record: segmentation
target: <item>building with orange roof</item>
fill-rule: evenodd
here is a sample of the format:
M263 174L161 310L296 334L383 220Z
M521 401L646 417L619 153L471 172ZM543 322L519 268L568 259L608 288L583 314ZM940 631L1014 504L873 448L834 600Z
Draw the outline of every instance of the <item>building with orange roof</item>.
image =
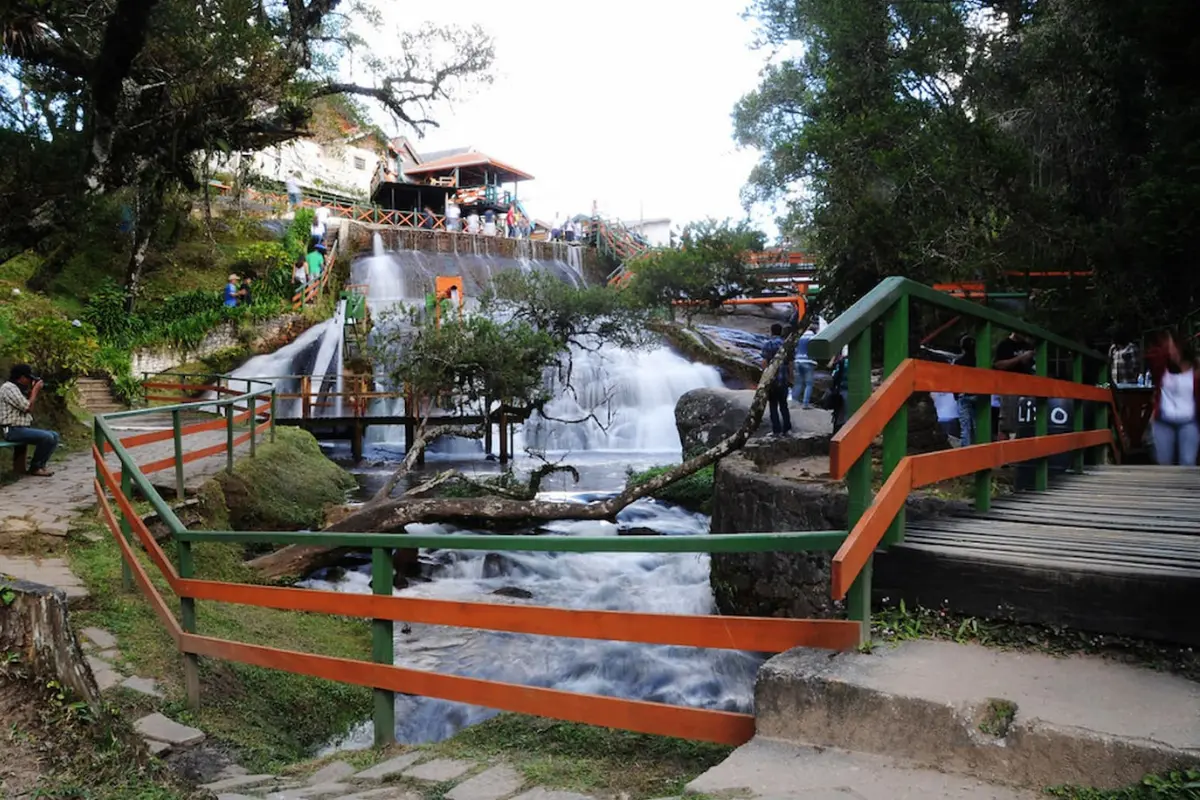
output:
M387 152L378 165L371 189L371 199L375 204L387 209L417 212L428 206L437 214L443 214L448 202L452 201L462 207L464 215L473 211L481 213L489 208L503 214L513 204L519 204L518 187L521 182L534 179L532 175L469 146L420 154L406 137L400 137L388 143Z

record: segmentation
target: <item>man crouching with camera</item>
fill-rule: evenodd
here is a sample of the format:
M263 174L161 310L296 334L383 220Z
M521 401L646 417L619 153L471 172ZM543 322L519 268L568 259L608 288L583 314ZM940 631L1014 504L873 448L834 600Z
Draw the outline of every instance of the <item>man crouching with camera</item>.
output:
M0 386L0 433L7 442L34 446L34 454L28 470L30 476L49 477L54 474L46 469L51 456L59 444L59 436L57 432L33 428L32 410L44 386L43 380L35 374L29 365L19 364L12 367L8 381Z

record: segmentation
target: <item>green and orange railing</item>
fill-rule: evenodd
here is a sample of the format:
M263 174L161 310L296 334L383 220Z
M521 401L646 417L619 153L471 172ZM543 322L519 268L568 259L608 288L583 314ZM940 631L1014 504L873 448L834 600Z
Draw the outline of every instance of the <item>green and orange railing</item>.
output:
M1086 359L1099 362L1101 385L1108 365L1104 355L1014 317L902 278L887 278L809 342L809 354L822 363L849 347L848 420L831 442L830 476L847 482L849 534L835 554L832 565L832 592L834 599L846 599L849 615L863 625L862 636L869 635L872 559L877 548L904 541L906 499L914 489L960 477L975 475L975 509L986 512L992 500L993 470L1007 464L1035 460L1035 490L1047 489L1050 456L1071 451L1074 471L1083 472L1086 455L1098 461L1114 443L1108 412L1114 401L1110 390L1083 383ZM1036 376L913 360L910 351L910 308L915 301L974 321L978 365L990 364L997 333L1016 331L1035 341ZM908 400L915 391L977 394L975 424L977 445L919 455L907 454ZM1038 398L1034 437L993 442L991 395L1021 395ZM1048 435L1050 398L1074 400L1074 432ZM1052 346L1070 360L1072 381L1048 378ZM872 392L872 338L882 333L882 383ZM874 496L871 445L882 434L882 487ZM1085 430L1084 402L1095 403L1094 429Z
M183 493L183 466L201 458L225 455L232 470L234 447L248 440L253 458L255 438L268 430L274 435L275 390L256 388L238 395L216 384L218 399L95 417L96 492L103 516L122 552L126 588L136 585L154 610L183 659L186 692L191 705L200 704L199 657L222 659L373 688L376 697L373 718L377 744L394 740L395 692L415 694L503 710L648 733L735 744L748 740L754 733L753 715L570 692L397 667L394 663L393 626L397 620L527 634L778 653L800 645L844 651L859 644L859 625L853 621L673 615L445 601L393 596L393 550L423 548L500 551L613 552L716 552L833 551L843 544L845 532L829 531L671 537L648 536L412 535L400 533L246 532L187 529L147 477L151 471L175 468L178 492ZM211 581L197 575L191 547L199 542L296 544L358 549L371 552L373 595ZM372 656L370 661L332 657L207 636L198 630L197 604L216 602L371 619ZM132 507L134 490L150 502L177 545L174 564ZM170 412L175 422L172 429L119 438L111 420ZM140 465L132 455L138 446L172 438L176 444L172 458ZM229 431L224 443L187 452L183 444L189 436L222 427ZM224 418L183 426L179 417L216 406ZM170 593L165 598L149 574L156 569ZM113 470L105 461L105 453L115 454L121 468ZM250 422L249 431L236 436L233 425ZM169 599L178 598L178 616Z

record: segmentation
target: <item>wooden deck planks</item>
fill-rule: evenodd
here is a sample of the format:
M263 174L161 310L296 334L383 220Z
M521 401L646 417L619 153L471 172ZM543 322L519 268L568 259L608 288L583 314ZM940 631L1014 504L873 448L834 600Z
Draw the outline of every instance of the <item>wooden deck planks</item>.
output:
M1193 610L1200 606L1200 469L1141 466L1091 467L1085 474L1061 476L1048 491L997 498L992 511L978 515L970 511L909 524L904 543L876 557L876 596L930 605L947 604L952 610L978 616L1075 627L1096 632L1160 639L1194 645L1200 644L1200 627Z

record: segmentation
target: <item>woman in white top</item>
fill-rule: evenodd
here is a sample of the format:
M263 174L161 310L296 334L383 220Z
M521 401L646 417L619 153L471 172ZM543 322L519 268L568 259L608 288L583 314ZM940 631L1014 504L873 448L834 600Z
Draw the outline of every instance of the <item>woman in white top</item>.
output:
M466 232L470 234L478 234L480 230L480 217L474 211L466 217Z
M1189 342L1180 340L1168 332L1161 339L1158 347L1148 354L1155 390L1152 428L1156 461L1161 465L1196 466L1200 442L1200 427L1197 420L1197 410L1200 405L1200 373L1197 369L1194 350Z

